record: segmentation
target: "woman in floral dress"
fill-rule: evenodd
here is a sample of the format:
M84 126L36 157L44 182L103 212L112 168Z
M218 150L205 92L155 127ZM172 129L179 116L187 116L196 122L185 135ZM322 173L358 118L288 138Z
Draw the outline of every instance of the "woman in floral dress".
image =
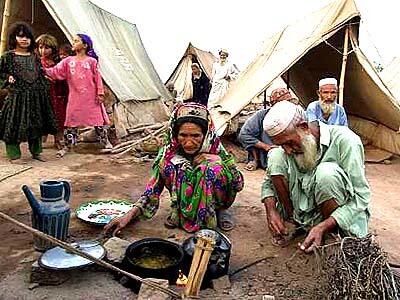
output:
M234 201L237 193L243 189L243 176L237 168L232 157L227 153L216 134L210 115L205 106L194 103L185 103L175 109L171 116L169 129L166 137L165 146L161 148L152 168L152 174L144 193L129 212L122 217L114 219L105 227L106 232L113 230L116 234L132 220L139 216L147 218L153 217L159 206L160 195L164 187L168 189L171 199L171 212L165 223L168 228L179 227L188 232L194 232L204 228L214 229L218 226L224 230L231 230L234 225L230 215L227 211Z

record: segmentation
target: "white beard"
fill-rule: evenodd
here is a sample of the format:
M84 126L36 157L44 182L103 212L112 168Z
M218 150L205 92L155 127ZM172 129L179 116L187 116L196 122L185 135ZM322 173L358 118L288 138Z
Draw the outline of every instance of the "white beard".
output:
M336 107L336 102L329 103L323 102L320 100L320 105L322 110L324 114L329 114L329 115L334 112L334 111Z
M315 137L311 134L309 134L299 133L301 138L301 147L304 153L300 154L295 154L294 157L296 163L300 169L301 170L306 171L310 171L314 169L317 165L319 157L319 152L317 142Z

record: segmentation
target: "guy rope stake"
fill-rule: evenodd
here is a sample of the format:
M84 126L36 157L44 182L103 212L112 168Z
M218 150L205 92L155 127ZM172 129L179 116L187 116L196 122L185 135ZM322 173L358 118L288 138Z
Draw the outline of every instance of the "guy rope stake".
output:
M111 270L122 274L130 278L138 281L162 292L170 296L174 299L181 299L181 297L178 293L174 291L159 285L147 279L144 279L140 277L120 269L106 262L96 258L91 255L84 252L64 242L33 228L18 221L4 213L0 211L0 218L9 221L14 224L24 229L41 238L51 242L56 245L57 245L71 253L78 255L87 259L95 263L96 264Z

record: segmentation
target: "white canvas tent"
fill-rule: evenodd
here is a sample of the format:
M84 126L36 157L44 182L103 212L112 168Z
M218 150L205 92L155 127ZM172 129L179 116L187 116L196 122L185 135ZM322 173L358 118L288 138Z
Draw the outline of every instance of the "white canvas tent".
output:
M400 102L400 57L395 57L380 73L380 75L382 79L385 83L388 88L396 99L399 104Z
M126 129L131 127L137 123L148 123L162 121L168 119L168 113L162 101L171 98L159 77L147 54L136 26L105 11L87 0L70 0L66 1L52 0L37 0L33 2L29 0L11 1L10 17L9 24L19 21L25 21L31 24L36 36L43 33L48 33L56 36L60 44L70 41L76 33L85 33L90 35L94 43L94 47L100 58L99 63L102 76L108 86L117 98L117 102L114 106L114 122L119 136L123 136L127 133ZM0 13L4 8L4 1L0 1ZM2 13L0 19L0 25L2 22Z
M400 135L398 131L400 123L400 107L382 81L371 64L364 55L358 45L358 33L360 14L353 0L339 0L331 3L319 11L315 12L284 28L274 36L265 42L262 53L244 70L239 78L219 102L221 108L212 112L214 121L218 129L222 129L228 121L241 111L254 97L270 86L273 81L280 76L286 81L305 106L311 101L316 99L316 90L319 79L328 76L333 76L339 79L341 69L345 27L349 26L350 30L349 38L350 52L347 63L344 94L344 106L350 117L351 127L360 135L366 138L375 146L400 155Z
M178 95L182 100L186 100L192 98L192 76L191 63L197 62L205 73L209 79L211 79L213 63L218 60L211 52L203 51L189 43L189 44L183 56L180 60L177 66L165 84L173 83Z

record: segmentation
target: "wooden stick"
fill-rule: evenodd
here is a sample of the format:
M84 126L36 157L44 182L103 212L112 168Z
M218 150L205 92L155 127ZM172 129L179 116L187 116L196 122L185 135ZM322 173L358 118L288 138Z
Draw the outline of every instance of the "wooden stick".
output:
M131 129L135 129L137 128L149 126L155 124L153 123L141 123L137 124L127 130Z
M129 145L125 145L124 147L121 147L117 149L112 149L110 153L113 154L117 154L122 152L127 149L131 147L131 144L127 144Z
M344 83L346 68L348 52L348 41L349 31L349 27L347 26L345 31L344 44L344 48L342 61L342 65L340 78L339 89L339 103L342 107L343 106L344 92Z
M5 0L3 15L2 26L0 44L0 56L5 52L6 48L7 36L8 24L10 15L11 1L12 0Z
M6 175L0 178L0 182L5 180L6 179L18 174L19 174L32 168L32 166L28 166L23 168L22 169L15 172L11 174Z
M136 142L138 140L134 139L131 139L133 140L129 140L121 143L115 146L114 146L112 150L118 149L126 146ZM143 128L143 130L148 129L158 129L167 124L165 123L160 123L155 125L157 125L157 127L155 128L151 128L147 127ZM142 132L142 129L141 130Z
M96 258L91 255L84 252L64 242L35 229L20 222L0 211L0 217L24 229L41 238L51 242L54 244L59 246L67 251L85 258L101 266L114 271L122 274L132 279L136 280L153 288L163 292L175 298L175 299L179 299L182 297L174 291L159 285L147 279L143 279L140 277L120 269L106 262Z
M204 276L207 270L209 260L215 244L215 240L213 238L202 236L197 237L197 241L189 274L188 281L184 291L184 295L192 297L198 297L198 296Z
M164 126L164 124L160 123L156 124L154 124L149 126L145 126L133 129L132 128L128 129L127 130L129 134L134 134L139 133L145 130L146 129L158 129Z
M137 140L131 144L129 148L128 148L122 152L118 154L114 155L114 158L118 158L122 156L126 153L130 151L133 147L144 141L149 139L157 135L166 129L166 128L164 125L163 127L153 132L147 136L138 140Z

